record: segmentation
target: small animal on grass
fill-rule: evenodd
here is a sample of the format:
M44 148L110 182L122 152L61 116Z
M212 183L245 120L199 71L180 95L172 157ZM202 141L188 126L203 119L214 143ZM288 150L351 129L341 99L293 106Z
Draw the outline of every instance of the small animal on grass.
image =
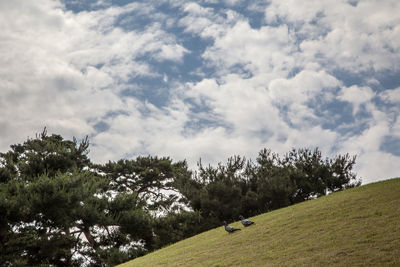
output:
M255 223L254 222L244 218L241 214L239 217L239 218L241 221L242 224L244 224L242 225L246 227L251 225Z
M241 230L241 229L234 228L228 225L226 221L222 222L224 223L224 227L225 229L228 233L232 233L236 231Z

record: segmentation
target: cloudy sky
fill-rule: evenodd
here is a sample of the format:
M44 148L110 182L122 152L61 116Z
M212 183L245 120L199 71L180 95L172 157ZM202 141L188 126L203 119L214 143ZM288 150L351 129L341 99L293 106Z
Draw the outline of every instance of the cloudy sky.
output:
M142 155L170 156L175 160L186 159L193 169L200 157L203 163L225 162L230 155L241 155L254 159L263 147L282 154L293 148L319 147L325 156L348 153L358 156L356 171L365 183L400 176L400 0L311 0L307 1L257 0L203 0L193 1L171 0L145 0L141 1L115 0L20 0L0 1L0 151L6 152L11 144L20 143L40 132L47 126L48 132L60 134L65 138L90 136L90 158L97 163Z

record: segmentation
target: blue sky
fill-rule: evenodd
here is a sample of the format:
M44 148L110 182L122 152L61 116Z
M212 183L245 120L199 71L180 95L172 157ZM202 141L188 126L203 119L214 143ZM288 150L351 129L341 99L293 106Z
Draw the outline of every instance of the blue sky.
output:
M348 153L358 156L356 171L365 183L400 176L400 2L396 0L374 1L343 1L331 0L317 1L271 0L265 1L215 0L183 1L179 0L153 1L108 1L46 0L30 1L16 0L0 2L0 138L0 149L5 152L11 144L19 143L41 131L46 126L49 132L60 134L66 138L90 136L91 145L90 156L95 163L147 155L170 156L175 160L186 159L193 169L201 157L203 163L216 164L235 154L254 159L263 147L282 154L293 148L320 148L325 156Z

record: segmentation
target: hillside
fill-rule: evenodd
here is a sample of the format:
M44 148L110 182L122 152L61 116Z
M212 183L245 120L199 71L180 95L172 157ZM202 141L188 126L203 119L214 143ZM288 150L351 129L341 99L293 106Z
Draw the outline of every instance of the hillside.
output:
M295 266L326 265L357 266L392 265L400 266L400 178L397 178L347 190L264 214L251 218L257 224L244 229L238 221L230 225L243 229L232 234L226 233L222 226L169 246L121 265L125 267L134 266L233 266L241 265L258 266Z

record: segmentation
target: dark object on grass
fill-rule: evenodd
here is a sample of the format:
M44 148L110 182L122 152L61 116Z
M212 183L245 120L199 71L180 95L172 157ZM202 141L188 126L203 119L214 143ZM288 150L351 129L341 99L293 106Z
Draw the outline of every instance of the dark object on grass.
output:
M239 218L244 226L246 227L251 225L255 223L254 222L244 218L241 214L239 217Z
M224 227L225 229L228 233L232 233L238 230L242 230L241 229L237 229L232 227L228 225L226 221L222 222L224 223Z

